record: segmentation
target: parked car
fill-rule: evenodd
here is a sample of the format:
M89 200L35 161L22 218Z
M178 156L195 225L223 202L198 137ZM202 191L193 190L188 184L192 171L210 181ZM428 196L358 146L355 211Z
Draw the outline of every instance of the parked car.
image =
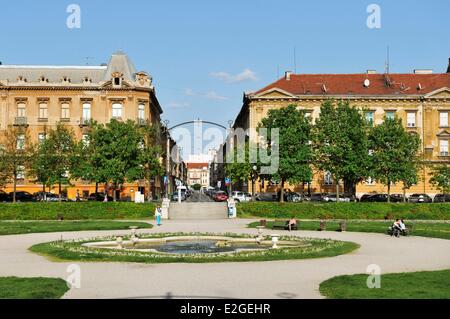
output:
M284 197L285 197L285 201L290 202L301 202L302 200L302 195L298 193L294 192L289 192L287 193L286 193Z
M17 192L16 193L16 202L30 202L34 201L34 198L32 194L28 192L24 191L19 191ZM10 192L8 196L8 201L12 202L13 200L13 192Z
M337 202L337 195L335 194L328 194L323 197L323 201L326 202ZM352 196L347 194L340 194L339 197L339 202L351 202L351 200Z
M446 195L441 194L437 194L434 198L434 202L438 203L447 202L445 203L450 203L450 194L444 194Z
M258 201L269 202L273 202L277 201L277 194L275 193L258 193L257 195L256 193L255 200Z
M238 191L234 191L233 193L232 191L231 197L237 202L248 202L252 200L252 198L251 194L244 192Z
M426 194L412 194L408 199L409 202L412 203L430 203L432 202L432 198Z
M3 191L0 190L0 202L4 202L8 201L8 194Z
M101 201L103 202L106 195L103 193L91 193L87 199L89 201ZM113 197L109 195L107 195L108 201L113 201Z
M304 200L314 202L322 202L325 195L326 194L318 193L313 193L309 196L305 196Z
M228 200L228 195L223 191L219 191L214 195L213 199L217 202L223 202Z
M171 197L173 202L174 200L175 202L178 201L178 192L174 192L176 193L173 193ZM185 201L187 199L186 194L186 193L182 191L181 194L181 201Z

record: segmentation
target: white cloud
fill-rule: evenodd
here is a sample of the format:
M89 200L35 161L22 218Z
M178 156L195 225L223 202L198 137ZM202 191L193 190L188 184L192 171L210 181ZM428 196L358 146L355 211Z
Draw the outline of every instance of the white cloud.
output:
M182 108L186 108L191 106L191 104L186 102L170 102L166 104L167 109L168 108L177 109Z
M256 75L252 70L248 69L244 69L241 73L234 75L232 75L226 72L214 72L210 73L210 76L217 78L224 81L228 83L236 83L248 81L257 81L258 79Z
M228 97L223 96L214 91L209 91L205 93L198 92L194 92L192 89L188 88L186 90L185 88L185 93L187 96L200 97L215 100L228 100Z

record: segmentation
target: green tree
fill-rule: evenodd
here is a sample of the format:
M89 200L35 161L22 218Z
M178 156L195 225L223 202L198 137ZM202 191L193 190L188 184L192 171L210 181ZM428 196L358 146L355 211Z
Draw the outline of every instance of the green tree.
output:
M433 168L433 169L430 175L431 175L430 183L434 186L441 191L444 196L443 199L445 203L445 195L449 193L450 193L450 166L448 165L443 164Z
M95 193L98 193L98 187L99 183L106 183L107 179L103 174L105 171L101 158L99 140L97 137L101 128L96 122L92 122L90 128L85 133L83 139L76 143L74 155L72 159L72 177L88 181L95 184Z
M163 151L161 145L161 129L159 125L145 125L140 127L140 131L142 138L142 142L140 146L139 161L142 166L143 171L143 175L148 185L148 201L151 201L153 196L151 192L151 180L157 177L161 177L164 173L164 167L161 162L161 155Z
M4 184L9 183L13 183L13 202L16 203L17 180L20 175L25 173L29 165L32 146L30 142L29 132L27 128L22 126L10 126L4 131L0 151L0 180Z
M383 184L388 187L388 201L390 201L391 185L402 181L409 181L414 180L414 175L417 175L417 169L416 165L410 165L411 162L417 161L420 143L420 139L418 135L408 133L403 126L401 119L396 118L394 119L385 118L383 123L372 128L369 134L369 147L371 151L371 157L370 155L371 165L370 169L372 177Z
M30 175L35 176L35 182L42 183L42 190L45 200L46 188L47 186L50 187L50 179L52 174L52 170L51 161L49 161L49 157L51 153L50 144L42 141L37 142L39 143L33 145L32 149L32 153L29 170ZM48 137L46 133L44 138Z
M327 100L322 104L320 115L314 127L314 140L313 142L316 160L315 164L320 170L330 172L336 182L336 188L337 198L339 198L339 181L344 180L344 188L346 192L355 195L356 193L356 185L363 180L367 173L369 160L368 147L367 127L363 116L360 110L355 107L350 105L348 101L339 101Z
M312 175L311 164L312 156L312 152L310 143L311 139L312 127L310 120L302 110L298 110L295 105L291 105L280 109L273 109L269 110L267 117L262 120L258 127L258 132L263 128L267 129L268 136L271 137L273 129L278 129L279 135L279 141L274 141L269 139L269 149L274 146L278 146L279 152L279 167L276 173L270 175L274 179L280 181L281 185L280 196L280 201L284 202L284 188L286 182L293 184L303 182L311 181Z
M41 143L41 147L46 150L47 158L47 163L49 170L48 183L51 185L57 184L58 186L59 199L61 202L62 196L62 184L66 185L70 184L73 159L75 151L75 140L73 130L61 123L58 123L55 129L51 129L48 133L45 139Z
M118 187L126 181L130 182L135 181L141 177L143 173L143 168L140 162L140 146L142 142L142 136L137 126L133 121L121 122L114 119L105 126L100 126L96 133L96 137L98 145L98 153L100 164L100 176L104 176L106 181L111 183L113 188L113 198L116 202L116 195Z

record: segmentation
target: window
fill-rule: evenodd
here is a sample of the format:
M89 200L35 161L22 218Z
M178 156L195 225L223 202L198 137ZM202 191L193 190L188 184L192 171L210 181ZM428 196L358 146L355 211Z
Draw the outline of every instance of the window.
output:
M449 123L448 119L449 117L449 112L440 112L440 127L448 127Z
M440 156L449 156L449 140L440 140Z
M25 146L25 135L22 134L17 136L17 150L24 150Z
M375 179L371 178L373 177L368 177L366 180L366 185L373 186L375 185Z
M122 118L122 104L120 103L113 103L112 108L112 117L117 119L118 118Z
M62 103L61 106L61 119L70 119L70 107L69 103Z
M374 122L374 112L372 111L368 111L370 112L366 112L365 115L366 123L370 125L371 126L373 126Z
M41 102L39 105L39 119L47 119L48 117L48 106L46 102Z
M407 127L416 127L416 112L408 112L407 115Z
M89 103L84 103L83 106L83 112L82 116L83 122L86 122L91 120L91 104Z
M24 180L25 178L25 167L23 166L18 166L17 169L17 179L20 180Z
M324 184L327 185L331 185L333 184L333 180L332 176L330 172L325 172L324 177Z
M387 111L386 114L386 119L392 120L395 119L395 112L393 111Z
M121 78L119 77L114 77L113 82L115 87L116 86L120 86L121 84Z
M17 117L21 118L25 118L26 116L26 107L25 103L21 102L19 104L18 102L17 109Z
M145 105L143 104L139 104L138 109L138 119L140 120L144 120L145 118Z
M46 138L46 133L39 133L38 136L38 140L39 144L43 142Z

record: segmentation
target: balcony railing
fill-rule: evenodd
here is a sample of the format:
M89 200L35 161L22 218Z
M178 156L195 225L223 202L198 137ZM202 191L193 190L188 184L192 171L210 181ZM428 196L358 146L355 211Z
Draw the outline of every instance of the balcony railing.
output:
M445 152L440 152L440 155L438 156L444 157L448 157L449 156L449 152L447 151L443 151Z
M28 122L27 117L16 117L14 123L14 125L19 126L28 126Z
M144 126L148 124L148 121L145 119L141 118L137 118L136 121L136 123L140 126Z
M92 124L92 119L90 118L82 117L80 120L80 125L81 127L86 126L91 126Z

